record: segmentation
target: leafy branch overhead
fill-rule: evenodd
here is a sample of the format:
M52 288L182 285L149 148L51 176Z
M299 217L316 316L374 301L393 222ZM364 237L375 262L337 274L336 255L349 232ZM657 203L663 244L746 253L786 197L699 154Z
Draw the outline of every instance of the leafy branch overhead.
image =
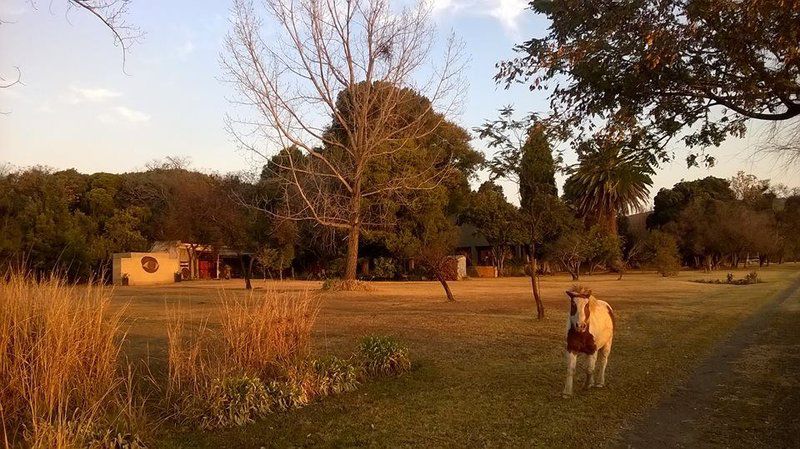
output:
M546 15L551 22L547 35L529 40L515 47L519 57L499 63L496 80L507 85L518 82L528 84L532 90L549 90L551 105L564 130L582 140L603 132L607 127L627 129L639 148L654 154L661 160L671 158L667 145L676 139L697 150L720 145L728 136L742 137L749 120L784 122L796 128L800 114L800 54L797 44L800 33L800 3L777 0L745 0L738 2L723 0L639 0L622 2L609 0L534 0L529 4L535 12ZM701 155L696 150L686 159L690 165L697 164ZM705 155L702 160L713 165L713 156Z

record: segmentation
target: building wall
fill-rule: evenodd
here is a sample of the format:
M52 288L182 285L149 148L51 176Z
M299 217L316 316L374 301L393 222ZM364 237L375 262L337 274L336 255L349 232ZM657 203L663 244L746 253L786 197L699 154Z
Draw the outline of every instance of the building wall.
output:
M113 281L114 285L122 285L123 274L128 274L128 285L142 285L165 284L174 282L175 273L180 270L180 263L178 259L170 257L170 254L166 252L139 252L135 253L118 253L113 255Z

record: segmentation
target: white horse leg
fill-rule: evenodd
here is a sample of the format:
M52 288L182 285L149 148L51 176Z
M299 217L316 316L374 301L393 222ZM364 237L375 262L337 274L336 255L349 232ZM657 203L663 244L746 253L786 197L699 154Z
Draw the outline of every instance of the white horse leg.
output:
M600 349L599 354L600 359L600 363L598 375L598 380L595 387L601 388L605 386L605 372L612 345L610 340L604 347Z
M585 385L587 389L593 386L594 382L594 372L596 363L598 356L597 352L587 356L586 376Z
M573 379L576 367L577 361L577 354L568 351L566 352L567 370L567 374L565 387L563 392L563 396L566 397L573 395Z

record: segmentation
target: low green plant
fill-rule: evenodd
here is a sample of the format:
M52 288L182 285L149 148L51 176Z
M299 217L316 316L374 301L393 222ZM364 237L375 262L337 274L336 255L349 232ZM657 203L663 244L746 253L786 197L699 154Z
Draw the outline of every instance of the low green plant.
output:
M303 377L291 376L287 381L273 381L266 385L266 391L272 405L276 411L285 411L304 406L310 402L311 396L309 393L309 384L304 382Z
M246 376L236 376L223 378L222 380L216 379L212 382L208 396L204 399L205 403L200 417L200 428L209 429L239 426L253 422L257 418L265 415L271 411L271 397L260 379Z
M358 369L352 363L346 360L333 356L319 360L312 361L312 370L319 380L318 394L323 395L337 394L355 390L359 384L358 379Z
M740 279L735 279L733 273L728 273L725 282L719 279L709 280L695 280L694 282L700 283L711 284L715 284L722 285L720 284L737 285L748 285L755 284L764 282L758 276L757 272L754 271L747 274L744 278Z
M359 348L359 355L362 361L362 367L367 375L397 375L409 370L411 366L408 348L402 345L393 338L388 336L367 336L362 339Z
M748 284L753 284L761 282L757 273L757 272L753 271L751 272L745 276L744 281Z
M109 429L104 432L97 433L87 445L88 449L147 449L148 447L137 435L126 433L120 433L112 429Z

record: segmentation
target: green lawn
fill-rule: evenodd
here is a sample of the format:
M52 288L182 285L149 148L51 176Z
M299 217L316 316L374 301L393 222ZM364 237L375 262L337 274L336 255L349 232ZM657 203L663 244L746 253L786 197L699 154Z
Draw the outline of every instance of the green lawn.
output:
M618 326L608 369L607 389L578 392L569 401L561 398L565 370L563 358L567 299L563 292L574 283L564 276L545 277L541 283L548 315L544 322L535 320L528 278L476 279L452 283L457 303L445 303L440 285L432 282L374 283L374 292L322 293L321 311L315 330L315 351L320 354L350 354L361 335L375 333L395 335L411 348L413 370L401 377L371 381L354 392L326 398L297 411L273 415L255 424L225 431L197 432L163 423L154 431L158 447L172 448L263 447L404 447L600 447L614 445L625 428L635 425L638 418L685 378L696 363L743 318L752 313L800 275L800 264L786 264L758 270L766 283L746 286L713 285L688 282L698 278L725 278L725 270L711 274L684 271L677 278L664 278L652 273L627 274L621 282L613 275L586 276L580 282L614 307ZM132 359L148 357L157 377L164 364L167 309L178 309L197 322L208 318L213 325L218 300L217 288L241 289L241 281L211 282L184 283L161 287L126 287L115 290L115 302L125 306L130 326L127 350ZM256 287L284 290L319 288L320 283L292 281L263 283L257 280ZM743 411L755 413L757 409L733 407L719 407L720 416L708 418L715 425ZM800 345L800 334L786 323L775 332L788 332L796 345ZM784 425L797 417L775 417L770 425ZM757 395L770 385L754 386L752 394ZM785 387L796 396L797 383ZM747 382L740 395L750 395ZM779 375L767 367L764 375ZM726 435L715 435L722 442Z

